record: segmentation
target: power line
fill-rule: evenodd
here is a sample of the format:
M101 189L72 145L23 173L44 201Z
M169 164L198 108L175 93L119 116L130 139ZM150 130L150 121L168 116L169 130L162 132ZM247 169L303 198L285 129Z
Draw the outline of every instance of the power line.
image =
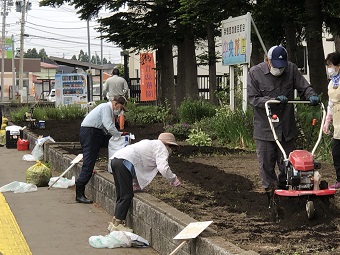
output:
M68 38L80 39L84 39L88 37L84 36L71 36L63 34L55 33L49 31L43 30L30 26L26 25L25 27L32 29L35 31L38 31L46 33L50 35L55 35ZM91 40L93 40L100 39L96 36L93 36L92 35ZM19 32L15 32L15 30L12 30L8 32L12 34L15 33L21 33Z
M25 26L26 28L25 34L29 34L29 37L25 37L25 49L40 48L44 48L46 52L49 56L62 51L64 53L63 57L66 57L74 55L78 56L81 50L85 52L89 50L83 50L90 44L84 39L86 38L85 25L86 20L80 20L76 11L73 7L67 7L63 6L58 8L44 7L37 7L39 0L28 0L33 3L31 12L27 12L26 22ZM110 61L121 60L120 52L121 48L113 43L104 41L100 41L99 34L95 29L95 28L100 26L96 20L91 20L90 23L91 32L90 39L91 51L95 51L99 52L103 50L103 56ZM16 37L20 34L18 21L20 21L20 17L15 12L11 12L13 26L6 28L6 33L15 35ZM15 47L18 48L18 41L15 42Z
M55 22L55 20L47 19L39 17L37 17L33 15L29 15L30 18L34 18L39 20L40 21L44 21ZM83 20L73 21L69 21L61 20L57 22L60 23L73 23L71 24L78 23L84 23L84 21Z
M66 42L71 43L79 44L83 44L87 45L87 43L85 42L74 41L62 39L55 38L49 37L45 37L34 35L30 35L28 36L33 37L32 39L36 38L50 40ZM105 47L119 48L121 47L115 46L107 46ZM100 44L90 44L96 46L100 46Z
M62 34L54 33L53 33L49 31L43 30L30 26L26 25L27 28L29 28L33 29L37 31L43 32L49 34L61 36L71 38L80 38L82 37L76 36L74 37ZM95 37L92 38L95 39ZM84 36L83 38L85 38Z
M30 22L26 21L28 22L25 22L36 26L47 28L56 29L64 29L62 30L69 29L76 29L74 30L79 29L87 29L87 27L77 27L73 28L67 27L68 28L62 27L54 27L46 26L38 24L37 24ZM90 26L90 28L94 28L97 26Z

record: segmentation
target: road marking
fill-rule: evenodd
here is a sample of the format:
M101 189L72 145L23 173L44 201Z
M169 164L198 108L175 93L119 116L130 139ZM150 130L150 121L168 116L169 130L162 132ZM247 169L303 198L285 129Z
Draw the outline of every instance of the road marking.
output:
M1 214L0 221L0 254L9 255L32 255L28 245L21 231L11 210L2 193L0 193L0 216Z

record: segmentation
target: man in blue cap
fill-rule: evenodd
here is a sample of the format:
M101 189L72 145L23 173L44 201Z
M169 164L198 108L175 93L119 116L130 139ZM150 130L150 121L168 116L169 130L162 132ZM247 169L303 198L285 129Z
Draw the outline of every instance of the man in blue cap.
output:
M296 89L301 99L308 99L311 105L319 105L319 98L311 86L299 71L296 65L288 60L287 52L285 48L281 46L272 46L269 50L265 61L253 67L249 70L247 88L248 98L249 102L253 108L254 114L253 124L254 127L253 134L256 141L256 151L259 164L259 171L262 181L262 185L267 195L270 208L273 191L276 187L286 189L286 181L285 166L283 160L283 156L274 139L268 120L265 109L265 104L267 100L274 99L279 100L281 104L272 104L271 109L278 117L280 121L275 127L276 133L281 144L287 155L295 149L295 137L297 134L297 129L294 114L294 108L293 104L287 104L288 100L294 100L294 91ZM280 171L276 176L275 167L276 163Z

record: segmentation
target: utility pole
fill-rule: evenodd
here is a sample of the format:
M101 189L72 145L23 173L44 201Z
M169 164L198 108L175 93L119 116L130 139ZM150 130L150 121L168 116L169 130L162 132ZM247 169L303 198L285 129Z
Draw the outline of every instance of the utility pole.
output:
M3 98L4 92L4 74L5 56L5 46L6 40L5 36L6 36L5 32L6 26L6 19L7 5L7 1L5 0L3 1L2 16L2 41L1 45L2 55L1 76L1 100L2 104L4 102Z
M12 64L12 100L16 99L15 98L16 86L16 76L15 63L14 58L15 58L14 41L14 35L12 35Z
M24 30L25 20L26 4L26 0L24 0L22 1L21 10L21 24L20 43L20 53L19 72L19 92L21 96L20 99L22 102L23 86L23 75L24 57Z
M88 58L89 56L88 62L89 66L87 78L88 82L87 90L88 98L88 102L91 102L93 98L92 95L93 91L92 78L91 61L90 43L90 28L89 23L90 19L88 19L87 22L87 27L88 45Z
M12 0L3 0L2 8L2 12L1 13L3 17L2 18L2 27L1 54L2 59L1 70L1 102L5 101L4 100L4 90L5 86L4 77L5 72L4 69L5 64L6 44L6 17L8 14L9 8L14 5Z
M101 69L100 72L100 100L104 99L102 97L103 92L102 94L103 90L103 69ZM100 42L101 50L101 56L100 61L101 59L101 64L103 67L103 41L102 37L101 38L101 44ZM102 33L101 31L100 34L102 36Z
M4 100L5 84L5 64L6 44L6 17L8 14L9 10L13 5L13 0L3 0L2 8L1 12L2 18L2 24L1 43L1 102L5 101Z

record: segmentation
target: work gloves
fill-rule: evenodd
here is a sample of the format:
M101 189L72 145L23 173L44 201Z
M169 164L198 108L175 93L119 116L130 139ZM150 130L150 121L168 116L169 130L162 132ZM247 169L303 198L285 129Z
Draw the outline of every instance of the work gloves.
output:
M169 184L172 186L177 187L181 185L181 183L177 177L177 175L174 181Z
M314 95L315 96L310 96L309 99L311 107L312 106L317 106L318 105L320 101L318 96Z
M309 97L310 105L312 106L316 106L318 105L320 101L318 96L314 95L315 96L311 96ZM286 96L282 95L276 97L276 100L280 101L281 104L287 104L288 100L288 98Z
M330 132L329 128L330 124L332 121L332 113L327 113L325 122L323 128L323 132L326 134L330 134Z
M288 98L286 96L282 95L279 96L278 97L277 95L276 100L280 101L281 104L287 104L288 100Z

